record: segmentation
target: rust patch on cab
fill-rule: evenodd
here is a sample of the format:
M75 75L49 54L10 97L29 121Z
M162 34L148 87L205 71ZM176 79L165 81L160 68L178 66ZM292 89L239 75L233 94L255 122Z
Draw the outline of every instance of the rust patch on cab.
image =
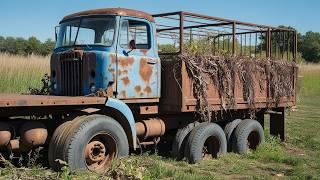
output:
M134 63L134 58L132 57L121 57L120 56L119 61L120 66L124 68L130 66Z
M124 69L126 70L119 70L119 73L118 71L119 76L123 75L127 75L128 74L128 70Z
M127 77L125 77L121 79L123 82L126 87L130 82L129 78Z
M126 98L126 93L123 89L123 91L120 92L122 93L120 93L123 98Z
M149 50L147 49L140 49L140 52L145 56L147 56L147 54Z
M152 90L151 90L150 86L146 86L148 87L144 88L144 92L147 92L145 93L150 94Z
M134 88L137 93L139 93L141 90L141 86L137 85L139 86L135 86L135 88Z
M153 70L152 66L150 66L147 62L147 58L142 58L140 62L140 66L139 73L141 77L145 82L149 83L152 75Z
M110 54L110 56L111 62L109 66L111 66L111 65L116 63L117 58L116 54Z

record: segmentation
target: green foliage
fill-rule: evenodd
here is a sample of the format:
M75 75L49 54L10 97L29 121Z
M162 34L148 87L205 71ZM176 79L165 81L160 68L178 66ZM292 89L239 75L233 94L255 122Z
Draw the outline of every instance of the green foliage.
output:
M302 37L302 43L299 45L302 47L298 48L301 50L303 58L307 60L306 61L310 62L314 62L316 63L320 62L320 34L319 32L315 32L309 31L303 36Z
M49 55L54 48L55 46L55 42L50 39L48 39L43 43L40 41L35 37L31 37L27 40L23 38L18 37L18 38L9 37L5 38L1 36L0 37L0 53L7 53L15 55L24 55L24 56L33 54L45 56Z
M167 53L178 52L179 50L178 48L171 44L162 44L164 45L160 45L159 48L159 52L162 53Z

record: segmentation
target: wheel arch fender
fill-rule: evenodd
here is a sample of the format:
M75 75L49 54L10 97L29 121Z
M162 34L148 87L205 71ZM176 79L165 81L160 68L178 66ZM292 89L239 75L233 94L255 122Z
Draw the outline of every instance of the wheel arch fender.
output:
M136 139L136 131L135 120L132 112L128 105L123 102L120 100L112 98L108 98L105 105L107 107L107 111L104 114L108 115L112 117L121 124L127 136L129 145L135 149L137 148Z

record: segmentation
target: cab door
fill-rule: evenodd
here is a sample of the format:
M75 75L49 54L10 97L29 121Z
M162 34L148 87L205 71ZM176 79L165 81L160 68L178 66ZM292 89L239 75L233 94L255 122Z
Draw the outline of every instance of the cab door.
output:
M151 23L142 19L126 17L120 17L119 32L117 47L117 98L122 99L140 99L147 98L156 99L160 97L160 60L156 52L154 44L154 31ZM131 49L129 44L134 40L135 42L136 49Z

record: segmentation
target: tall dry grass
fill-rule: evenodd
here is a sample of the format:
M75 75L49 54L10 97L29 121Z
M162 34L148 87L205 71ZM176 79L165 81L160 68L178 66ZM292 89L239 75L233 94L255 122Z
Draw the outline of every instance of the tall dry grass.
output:
M41 80L44 74L50 72L49 66L50 64L49 57L45 57L33 55L25 57L26 56L21 56L5 54L0 54L0 93L27 93L30 88L34 88L42 86Z

